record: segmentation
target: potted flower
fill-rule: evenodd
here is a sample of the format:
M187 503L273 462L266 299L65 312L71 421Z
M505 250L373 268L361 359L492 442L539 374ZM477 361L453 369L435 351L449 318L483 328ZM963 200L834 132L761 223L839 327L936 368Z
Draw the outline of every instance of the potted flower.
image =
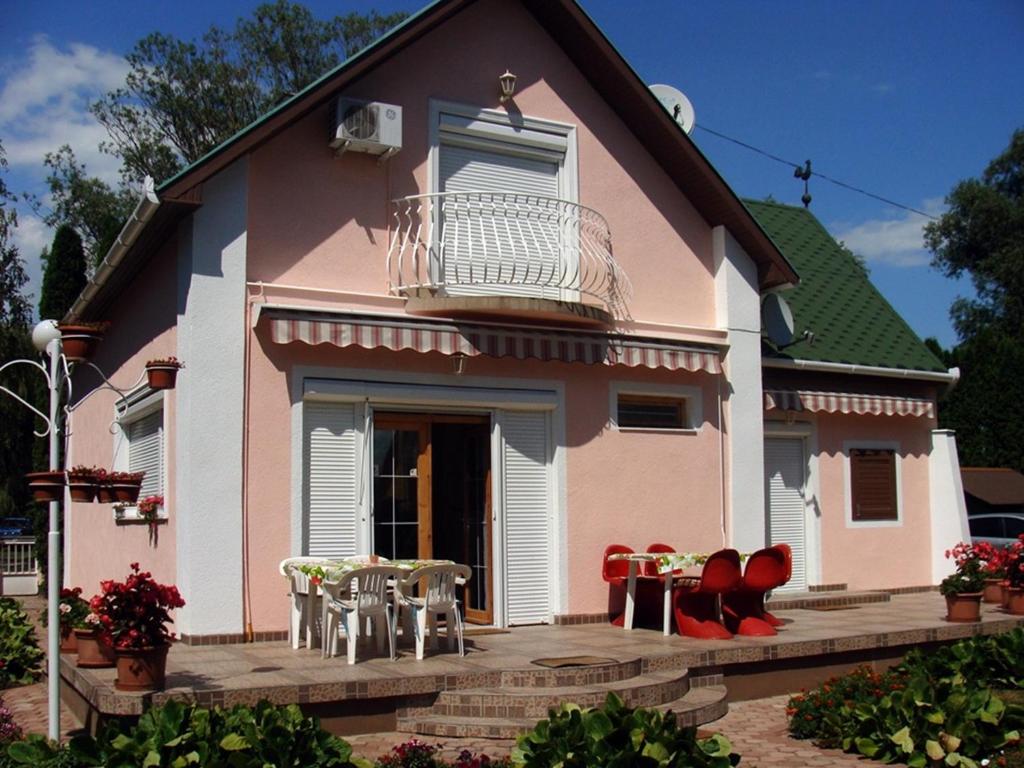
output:
M157 514L164 503L164 497L161 495L152 495L139 500L136 506L139 516L148 522L151 530L154 529L159 519Z
M185 366L182 362L172 356L167 358L152 360L148 361L145 365L149 387L154 390L171 389L175 387L177 371Z
M79 465L67 470L67 479L70 495L72 501L89 503L94 501L97 489L96 468Z
M940 585L940 592L945 596L947 604L947 621L956 622L980 621L980 605L983 592L985 576L981 559L970 544L961 542L952 549L946 551L946 557L955 559L956 571L944 579Z
M138 498L145 472L126 472L112 471L107 477L111 490L113 501L117 503L134 504Z
M96 485L96 501L99 503L112 503L116 500L114 494L111 479L111 473L108 473L106 469L101 468L97 468L95 473Z
M25 476L35 501L43 502L61 501L65 482L65 473L61 471L28 472Z
M983 603L1000 603L1002 599L1002 582L1007 578L1006 565L1006 548L998 547L983 541L973 544L973 550L981 561L981 565L984 576Z
M115 666L116 658L112 646L108 643L109 638L102 632L102 623L100 618L97 614L90 611L83 620L81 626L75 626L74 633L77 640L78 652L77 666L84 668L107 668Z
M58 611L60 638L60 652L73 653L77 651L77 641L73 631L75 627L81 625L89 612L89 603L81 596L83 588L76 587L72 588L61 588L60 593ZM43 611L40 616L41 622L44 627L48 625L48 611Z
M1007 561L1007 593L1006 608L1009 613L1016 615L1024 615L1024 533L1008 548Z
M58 328L61 333L61 342L63 354L69 361L78 362L91 359L109 324L105 322L78 322L76 323L58 323Z
M101 594L94 596L90 603L91 610L98 616L101 638L113 647L116 656L117 674L115 687L120 690L141 690L162 689L165 681L166 656L174 635L167 627L171 620L168 611L186 605L176 586L158 584L148 572L140 571L139 563L131 563L131 572L123 582L109 580L101 582Z

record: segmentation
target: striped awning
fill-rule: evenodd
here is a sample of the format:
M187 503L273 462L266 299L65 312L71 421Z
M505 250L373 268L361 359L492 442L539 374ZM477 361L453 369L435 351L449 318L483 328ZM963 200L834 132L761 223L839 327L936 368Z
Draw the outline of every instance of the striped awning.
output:
M934 417L934 405L932 400L889 396L812 391L778 390L765 390L764 394L765 410L780 409L778 410L872 415L926 416L930 418Z
M497 326L394 320L378 317L278 314L269 309L272 342L282 344L300 342L312 345L329 344L340 347L356 346L368 349L410 350L454 355L504 357L550 361L571 362L721 373L719 350L615 334L591 332L564 332L518 329Z

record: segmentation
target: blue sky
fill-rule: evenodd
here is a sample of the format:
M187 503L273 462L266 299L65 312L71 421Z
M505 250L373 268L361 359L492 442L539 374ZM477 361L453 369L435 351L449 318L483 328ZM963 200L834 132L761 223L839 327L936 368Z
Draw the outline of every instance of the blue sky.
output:
M989 160L1005 148L1015 127L1024 126L1024 3L1014 0L966 2L795 0L775 3L731 0L708 2L582 0L584 7L645 81L672 84L684 91L696 108L695 141L739 195L798 203L803 189L789 168L711 135L704 126L798 163L811 158L814 170L934 215L942 210L942 199L958 180L979 175ZM259 4L253 0L159 3L16 0L6 7L0 59L0 132L11 166L7 184L19 191L41 191L43 153L69 142L93 172L116 179L116 163L96 150L104 134L85 112L89 100L120 83L126 69L122 58L136 40L154 29L191 39L215 23L227 26ZM950 281L931 269L919 234L923 218L812 177L812 210L835 236L866 257L874 282L921 336L935 335L946 346L956 342L947 311L955 296L971 293L969 283ZM50 234L25 210L18 238L34 281L38 279L38 253ZM321 17L346 10L416 10L416 2L332 2L313 0L307 4Z

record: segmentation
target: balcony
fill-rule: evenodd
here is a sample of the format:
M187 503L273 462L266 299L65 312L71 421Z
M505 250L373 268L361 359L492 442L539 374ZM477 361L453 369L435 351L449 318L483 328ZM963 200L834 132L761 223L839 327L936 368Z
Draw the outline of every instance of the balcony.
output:
M407 309L411 312L549 317L586 323L610 324L613 318L625 318L632 289L629 279L612 257L611 239L606 220L596 211L564 200L519 193L455 192L411 196L393 201L395 223L387 259L390 293L408 298Z

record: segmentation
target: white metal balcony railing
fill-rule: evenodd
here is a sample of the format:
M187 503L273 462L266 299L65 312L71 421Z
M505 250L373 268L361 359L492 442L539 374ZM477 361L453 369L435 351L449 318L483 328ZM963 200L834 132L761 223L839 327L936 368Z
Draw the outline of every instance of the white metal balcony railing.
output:
M612 316L623 317L632 292L631 282L612 256L611 239L606 220L594 210L563 200L520 193L456 192L412 196L394 200L396 225L392 234L387 261L390 291L396 295L417 296L427 293L445 296L508 296L544 298L579 304L603 304Z

